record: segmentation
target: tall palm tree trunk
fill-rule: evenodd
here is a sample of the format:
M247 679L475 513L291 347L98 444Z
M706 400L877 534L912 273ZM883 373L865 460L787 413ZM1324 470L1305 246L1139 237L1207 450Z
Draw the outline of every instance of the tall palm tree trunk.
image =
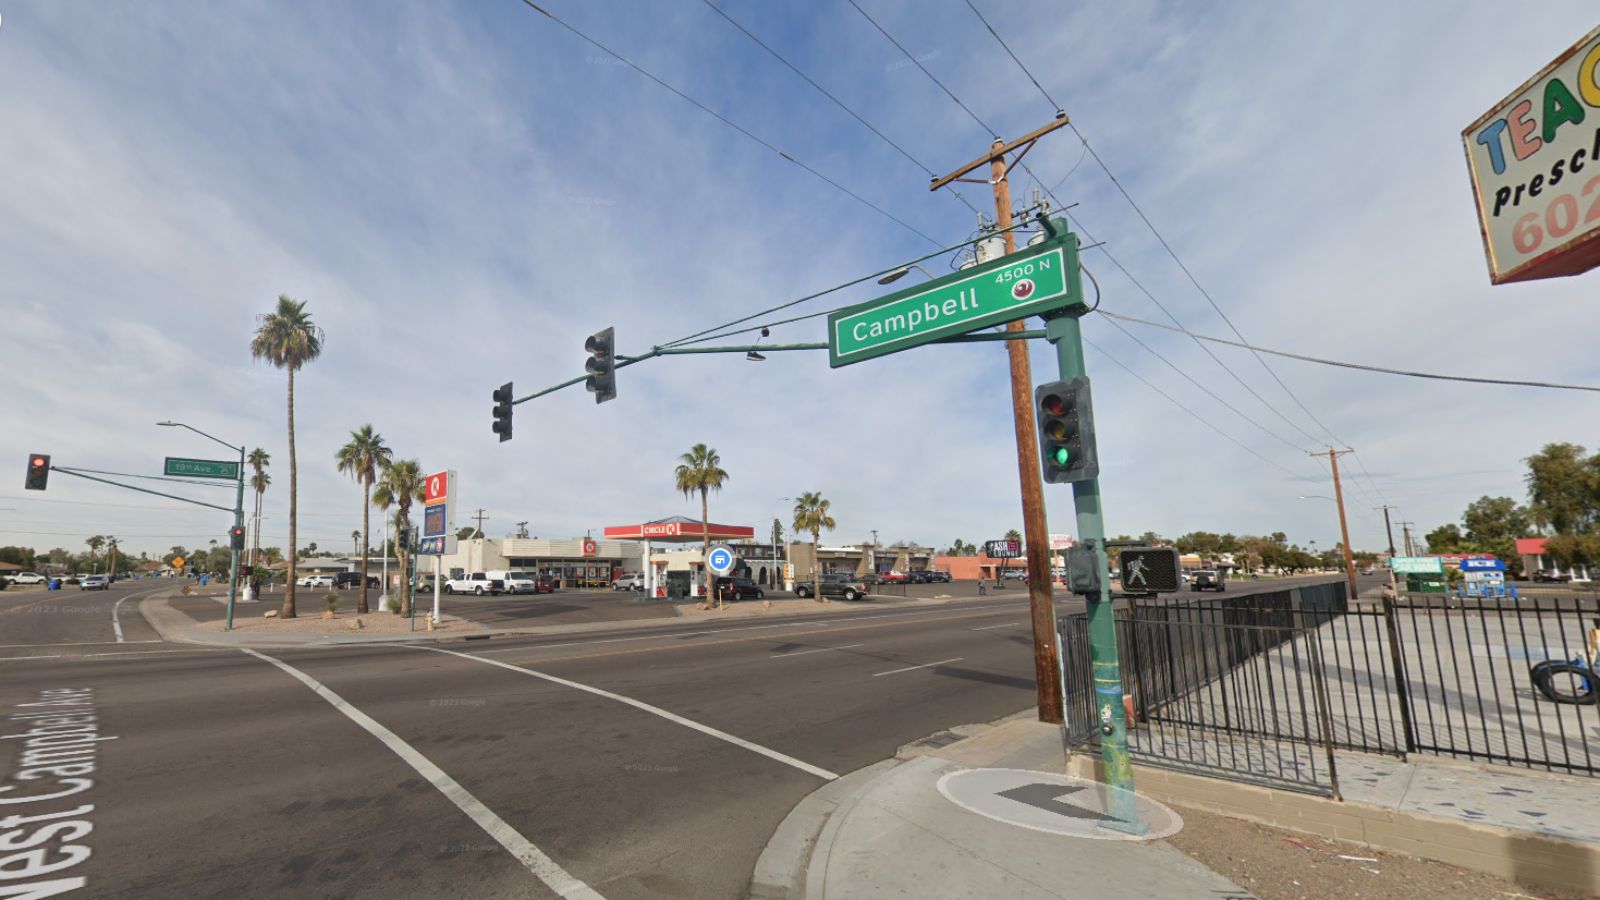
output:
M813 528L813 596L816 602L822 603L827 602L820 591L820 553L819 548L820 530Z
M707 488L702 487L700 491L702 498L702 523L703 545L702 565L705 593L705 604L709 607L712 603L713 593L713 578L709 565L709 536ZM717 603L720 609L720 597Z
M365 551L365 546L369 544L370 538L370 504L371 482L363 479L363 500L362 553L360 597L358 603L357 614L365 614L369 613L368 598L368 582L370 554Z
M252 519L252 548L248 565L252 567L256 566L259 553L260 508L262 499L261 491L255 491L255 498L254 511Z
M297 470L294 415L294 369L291 365L288 369L288 409L287 416L290 477L289 490L288 570L285 597L279 616L285 618L296 618L296 590L298 550L297 543Z

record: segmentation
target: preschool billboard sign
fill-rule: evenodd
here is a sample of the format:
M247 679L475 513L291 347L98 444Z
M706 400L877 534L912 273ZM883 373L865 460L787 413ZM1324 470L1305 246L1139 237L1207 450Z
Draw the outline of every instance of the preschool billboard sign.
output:
M1493 284L1580 274L1600 264L1600 31L1597 27L1461 133Z

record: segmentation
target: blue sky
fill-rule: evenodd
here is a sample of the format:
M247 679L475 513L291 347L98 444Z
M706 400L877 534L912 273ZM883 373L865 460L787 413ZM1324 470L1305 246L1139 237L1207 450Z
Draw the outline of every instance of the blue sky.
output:
M833 371L822 353L670 358L621 371L619 400L597 407L580 388L518 406L516 440L498 445L489 431L490 390L513 379L520 394L579 373L585 335L613 324L626 354L931 251L933 245L691 106L519 2L361 4L0 2L0 300L7 408L0 459L48 451L58 464L155 474L164 455L209 455L205 441L152 424L171 417L274 454L264 542L285 541L288 480L282 373L248 358L253 319L284 293L305 301L327 335L327 352L298 378L302 540L344 548L359 517L360 489L333 470L332 455L352 429L370 421L401 455L460 472L464 506L487 509L491 535L524 521L541 537L699 510L670 489L675 456L699 440L717 447L733 477L712 508L716 520L765 526L804 489L833 499L838 540L982 541L1021 524L1004 350L999 345L927 348ZM1459 141L1460 130L1595 24L1583 3L1553 2L1518 20L1497 4L1264 4L1086 3L1061 6L978 0L978 6L1068 113L1220 307L1252 342L1304 353L1426 370L1593 383L1592 276L1490 288ZM1381 502L1428 530L1483 493L1522 496L1520 460L1550 440L1593 444L1594 401L1580 395L1421 382L1272 360L1290 395L1248 352L1216 347L1217 362L1181 334L1125 327L1247 418L1221 404L1100 317L1088 319L1107 518L1112 532L1276 531L1326 547L1338 538L1331 505L1326 471L1304 453L1336 438L1360 451L1345 471L1354 543L1382 547ZM545 7L733 121L946 245L973 232L969 210L703 4L551 2ZM941 173L980 154L991 138L844 0L799 5L730 0L719 5L930 168ZM1048 121L1054 111L960 0L860 4L991 127L1010 137ZM221 538L227 517L57 475L45 496L20 489L0 488L0 542L78 548L88 533L116 533L136 552ZM1045 139L1026 160L1093 237L1189 328L1226 337L1228 329L1069 131ZM1153 320L1165 316L1099 249L1085 252L1110 309ZM1245 452L1120 368L1119 361L1273 464ZM1070 492L1048 488L1051 531L1072 533ZM871 284L798 308L807 313L874 296ZM821 341L820 321L776 329L772 340ZM1053 376L1053 355L1033 347L1034 381ZM975 207L991 210L984 185L964 185Z

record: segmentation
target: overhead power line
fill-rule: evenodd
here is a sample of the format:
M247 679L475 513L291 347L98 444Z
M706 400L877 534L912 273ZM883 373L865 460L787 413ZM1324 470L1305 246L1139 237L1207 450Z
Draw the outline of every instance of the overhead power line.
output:
M762 138L647 70L530 0L523 0L525 5L540 13L578 37L629 67L732 129L850 197L936 246L940 242L830 177Z
M711 0L702 0L705 4L735 28L792 71L799 77L914 165L921 169L931 178L936 174L931 168L913 156L899 144L893 140L757 36ZM958 191L952 190L951 195L975 214L979 214L979 210Z
M1377 373L1444 381L1546 389L1600 392L1600 386L1430 373L1342 361L1262 347L1239 341L1193 333L1181 328L1113 312L1102 308L1099 313L1110 318L1186 334L1194 339L1247 349L1255 353L1262 353L1307 362Z
M1000 140L999 133L984 122L942 82L902 45L854 0L848 0L851 6L870 23L914 65L920 70L970 117L996 140Z
M1242 343L1245 340L1230 318L1224 313L1211 295L1204 288L1139 206L1099 155L1089 143L1076 124L1069 122L1069 126L1082 143L1085 153L1093 157L1102 170L1184 273L1195 287L1224 321ZM1060 112L1064 109L1046 90L1040 82L1003 39L998 32L971 0L966 0L968 6L1022 72L1026 75L1053 110ZM1336 443L1345 443L1326 426L1287 385L1258 353L1256 359L1268 373L1312 421ZM1230 368L1225 366L1229 373L1254 396L1286 422L1313 441L1318 440L1293 422L1273 405L1269 403L1250 387ZM1370 485L1381 496L1381 491L1371 477L1363 462L1358 458L1357 462ZM1042 186L1043 182L1024 163L1023 168L1034 180ZM1047 188L1046 193L1059 207L1060 203L1054 196L1053 189ZM1068 175L1083 161L1081 155L1079 163L1075 163ZM1118 268L1129 274L1119 263ZM1145 291L1148 297L1155 298ZM1108 250L1105 254L1110 257Z
M1135 378L1210 429L1262 461L1279 469L1296 479L1320 485L1321 481L1295 472L1287 467L1265 456L1217 426L1212 422L1166 392L1107 352L1085 336L1084 342Z

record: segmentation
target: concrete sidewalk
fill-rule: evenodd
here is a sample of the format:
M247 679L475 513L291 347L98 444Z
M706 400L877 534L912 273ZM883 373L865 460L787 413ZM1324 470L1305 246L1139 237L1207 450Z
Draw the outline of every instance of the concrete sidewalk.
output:
M1063 750L1060 727L1036 722L1030 711L992 726L962 726L903 747L897 756L829 783L801 802L774 833L753 874L751 896L763 900L809 900L914 896L920 898L1113 898L1250 897L1250 893L1159 839L1181 830L1184 807L1453 865L1533 887L1553 888L1581 896L1600 896L1600 816L1592 809L1597 783L1588 779L1414 756L1407 760L1339 754L1343 801L1141 765L1134 767L1141 819L1155 827L1146 840L1113 840L1103 827L1081 827L1106 801L1092 797L1098 756ZM989 779L988 796L951 790L957 779Z
M1059 728L1021 717L996 725L958 728L903 748L897 757L848 775L819 789L796 807L777 830L752 875L751 896L760 900L847 900L892 897L1043 900L1090 896L1109 900L1157 898L1248 898L1249 892L1158 839L1162 832L1143 840L1096 826L1093 802L1079 803L1085 793L1067 777ZM963 799L952 786L954 778L969 774L1016 786L999 793L984 790ZM1032 800L1019 792L1028 787L1045 794ZM1171 826L1182 827L1174 814Z

